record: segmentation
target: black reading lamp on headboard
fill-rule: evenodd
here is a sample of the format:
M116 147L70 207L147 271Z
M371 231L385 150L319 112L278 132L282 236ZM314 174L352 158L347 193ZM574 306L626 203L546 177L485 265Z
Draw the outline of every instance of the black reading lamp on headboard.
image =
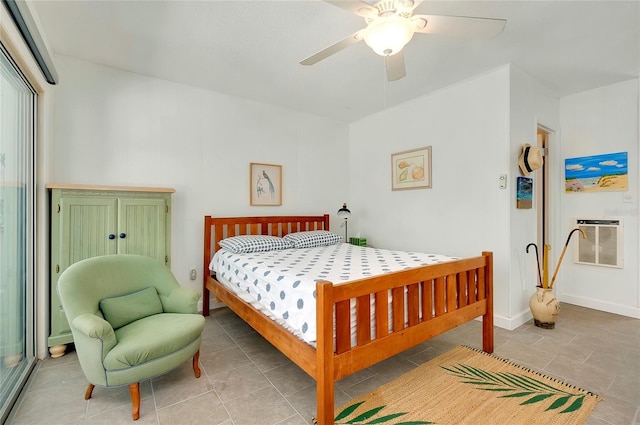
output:
M345 226L345 242L348 242L348 228L347 221L351 214L351 211L347 208L347 204L345 203L344 202L342 208L339 209L337 213L338 217L343 218L344 218L344 222L341 226Z

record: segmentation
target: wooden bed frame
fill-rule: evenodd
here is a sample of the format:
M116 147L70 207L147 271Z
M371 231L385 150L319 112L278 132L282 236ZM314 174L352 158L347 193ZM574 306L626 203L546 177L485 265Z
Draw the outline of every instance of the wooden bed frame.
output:
M494 345L493 322L493 269L491 252L483 252L481 256L421 267L372 277L334 286L329 282L318 282L316 286L317 318L317 340L315 349L239 298L217 281L208 266L214 252L219 249L219 241L226 237L249 234L282 236L297 231L329 229L329 215L311 216L231 217L226 218L204 217L204 256L203 315L209 315L209 293L213 292L217 300L224 303L292 361L317 381L317 424L333 424L334 412L334 385L336 381L476 318L482 316L483 350L492 354ZM352 346L350 323L350 299L356 299L356 345ZM376 336L371 340L370 294L375 297ZM391 331L386 320L389 316L393 325ZM433 313L421 316L420 311ZM392 301L389 305L389 293Z

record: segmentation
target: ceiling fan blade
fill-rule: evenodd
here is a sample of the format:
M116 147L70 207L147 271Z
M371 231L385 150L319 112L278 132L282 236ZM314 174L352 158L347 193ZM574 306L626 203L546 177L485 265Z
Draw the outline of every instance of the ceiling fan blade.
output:
M403 51L401 51L396 54L391 56L384 56L385 62L386 72L388 81L395 81L400 79L406 76L406 72L405 67Z
M410 20L414 24L415 32L432 34L448 36L457 38L474 39L488 39L493 38L500 34L504 29L506 23L506 19L501 19L473 17L434 15L414 15Z
M349 46L363 40L364 30L361 30L334 44L301 61L300 64L305 65L312 65L342 50Z
M358 0L324 0L324 1L356 15L363 17L374 17L378 15L378 10L374 7L362 1Z

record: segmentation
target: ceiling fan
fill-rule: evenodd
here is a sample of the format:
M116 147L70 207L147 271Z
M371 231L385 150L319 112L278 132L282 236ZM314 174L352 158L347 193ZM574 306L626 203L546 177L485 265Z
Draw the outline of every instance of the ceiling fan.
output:
M434 34L459 38L476 39L488 39L499 35L505 27L506 20L490 18L458 16L432 15L413 15L415 8L420 4L421 0L361 0L356 1L334 0L323 0L364 18L367 26L353 34L301 61L301 65L312 65L362 40L378 54L384 56L387 76L388 81L393 81L403 78L406 74L402 48L412 39L414 33Z

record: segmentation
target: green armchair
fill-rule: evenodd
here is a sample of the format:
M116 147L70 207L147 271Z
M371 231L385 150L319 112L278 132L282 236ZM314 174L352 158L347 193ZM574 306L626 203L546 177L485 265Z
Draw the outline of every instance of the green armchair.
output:
M90 398L95 385L110 387L128 385L132 400L132 416L135 421L139 418L140 402L139 382L168 372L191 358L196 379L201 376L198 362L201 337L205 322L204 317L197 312L197 302L200 296L198 291L181 287L169 269L155 259L134 255L109 255L82 260L68 267L59 278L58 292L73 335L77 355L83 372L89 383L84 399Z

